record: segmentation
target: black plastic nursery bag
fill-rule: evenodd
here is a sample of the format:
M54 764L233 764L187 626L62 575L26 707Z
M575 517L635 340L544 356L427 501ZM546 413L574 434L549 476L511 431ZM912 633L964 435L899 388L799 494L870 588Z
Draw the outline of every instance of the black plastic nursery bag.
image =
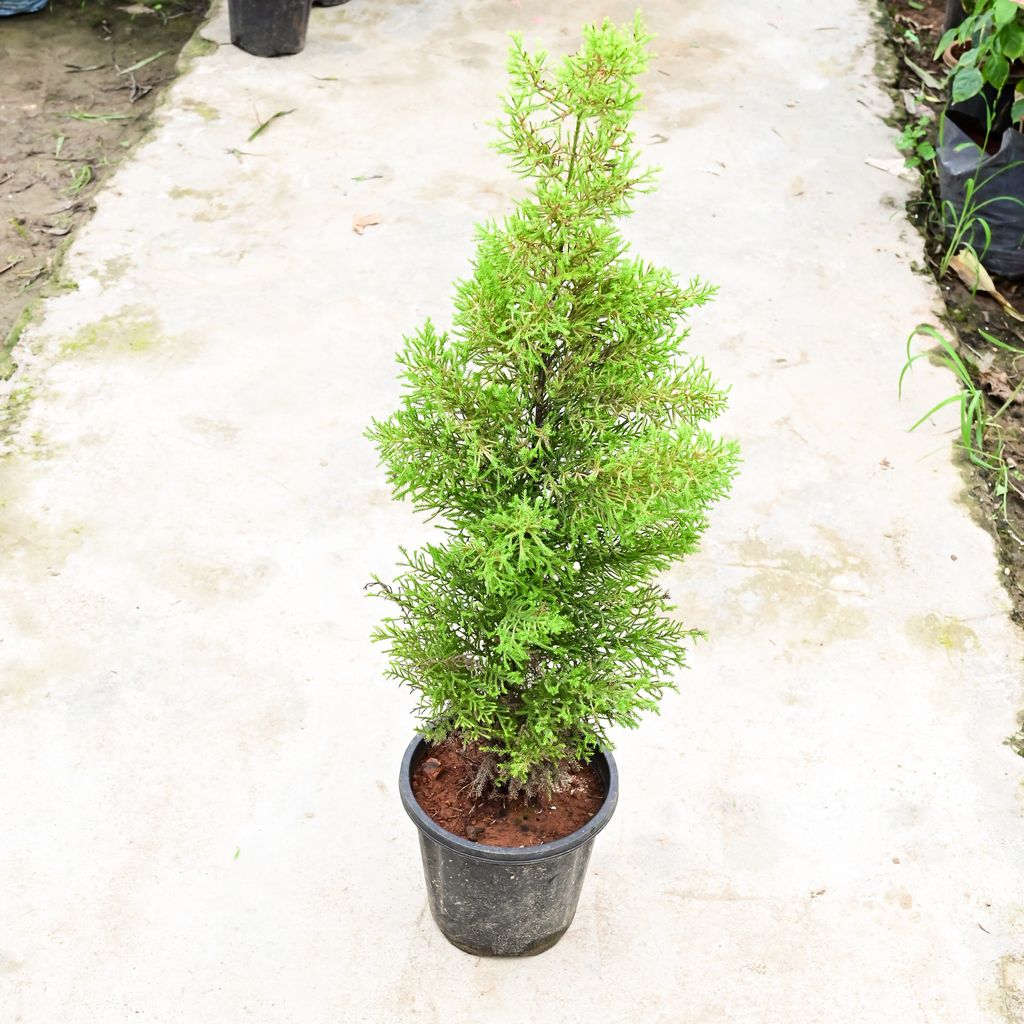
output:
M991 273L1013 279L1024 277L1024 134L1014 129L1003 131L999 151L989 155L958 125L956 111L946 116L937 158L943 225L948 242L952 240L958 220L964 217L965 202L969 207L964 222L967 227L957 248L968 244L973 247L984 267ZM989 226L990 241L981 223L982 219Z

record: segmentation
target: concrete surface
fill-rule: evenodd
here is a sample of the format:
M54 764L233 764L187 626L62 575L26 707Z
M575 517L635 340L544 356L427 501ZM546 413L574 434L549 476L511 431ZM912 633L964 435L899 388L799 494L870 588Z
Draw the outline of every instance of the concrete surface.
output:
M643 256L721 283L720 300L696 319L694 342L734 391L725 430L741 439L746 461L733 500L719 511L704 549L669 581L688 621L711 632L663 715L620 743L621 807L598 844L576 924L553 952L522 963L475 961L445 944L427 916L415 836L399 805L394 776L412 728L410 696L382 680L383 654L366 640L381 607L362 598L362 583L429 532L389 498L362 429L396 402L393 352L427 314L446 323L453 279L467 270L474 221L506 211L516 187L488 147L509 28L556 52L574 46L583 19L632 16L633 1L545 5L534 0L359 0L314 14L304 54L268 63L221 45L174 87L153 136L113 181L67 263L78 289L48 303L14 387L20 421L1 466L0 1019L4 1024L151 1022L527 1022L992 1024L1024 1021L1021 761L1002 745L1019 709L1021 640L1010 622L991 541L962 502L947 420L911 436L905 427L954 385L948 374L920 365L902 405L895 396L904 337L936 304L935 288L910 268L921 247L901 212L906 186L863 162L893 155L886 100L874 83L871 12L854 0L645 4L659 43L639 136L665 174L628 229ZM249 144L256 118L295 108ZM226 42L226 12L219 6L205 35ZM352 219L372 213L381 221L355 234Z

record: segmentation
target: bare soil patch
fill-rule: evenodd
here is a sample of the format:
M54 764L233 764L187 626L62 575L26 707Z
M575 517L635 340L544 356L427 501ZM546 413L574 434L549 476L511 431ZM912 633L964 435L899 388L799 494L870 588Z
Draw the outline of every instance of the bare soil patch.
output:
M149 117L163 87L174 78L177 58L205 14L209 0L155 0L118 4L105 0L51 0L49 7L37 14L0 18L0 379L10 376L17 362L16 344L32 301L59 282L60 257L77 227L91 214L93 195L150 126Z

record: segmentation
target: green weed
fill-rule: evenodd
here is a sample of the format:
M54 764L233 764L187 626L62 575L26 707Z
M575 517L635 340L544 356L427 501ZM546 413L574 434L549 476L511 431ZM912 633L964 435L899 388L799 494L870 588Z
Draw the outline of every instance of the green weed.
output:
M971 463L991 476L993 491L999 502L1004 521L1008 527L1007 502L1011 490L1024 500L1023 479L1019 470L1006 459L1004 452L1004 442L999 432L1000 420L1024 389L1024 378L994 412L990 412L988 396L975 380L975 375L950 340L932 325L920 323L907 339L906 360L899 375L898 392L901 399L905 377L916 362L923 358L933 358L952 371L961 387L958 391L935 404L909 428L912 432L941 409L954 404L959 406L959 444ZM985 331L980 331L983 340L999 349L1018 355L1024 355L1024 350L1008 344ZM924 336L936 342L940 348L912 354L913 339ZM1020 544L1024 542L1013 534Z

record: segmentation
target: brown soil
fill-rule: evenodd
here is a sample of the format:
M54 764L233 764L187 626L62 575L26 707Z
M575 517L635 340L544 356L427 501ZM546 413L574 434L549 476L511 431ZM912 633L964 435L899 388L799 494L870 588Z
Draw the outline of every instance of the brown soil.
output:
M123 0L54 0L40 13L0 18L0 379L10 376L17 358L13 349L27 308L55 277L61 253L77 226L91 214L94 192L151 124L148 119L163 86L174 77L177 56L200 22L209 0ZM162 55L134 70L129 69L163 51Z
M924 236L928 269L937 277L946 305L947 335L970 370L975 386L984 393L989 418L1022 386L1007 409L988 427L984 449L989 456L1001 450L1007 471L1004 476L972 464L965 455L962 462L968 494L981 520L996 538L1004 582L1013 601L1015 621L1024 625L1024 408L1024 355L1015 355L987 342L981 331L1024 351L1024 325L1009 317L994 300L982 293L972 294L950 270L940 280L938 272L945 245L938 210L937 183L933 169L925 167L921 191L908 205L909 216ZM896 78L889 83L894 93L898 120L902 126L914 119L904 108L904 97L923 95L928 106L938 115L942 109L945 96L925 85L908 60L941 80L946 72L942 62L932 57L941 34L945 5L943 0L923 0L923 8L917 11L905 0L884 0L890 40L896 52ZM996 286L1018 310L1024 311L1024 283L995 278ZM904 35L908 28L921 41L918 47ZM912 410L911 422L926 410ZM958 386L951 374L950 393Z
M430 748L412 777L413 792L424 811L441 827L456 835L485 845L509 847L535 846L562 838L579 829L596 814L604 801L605 791L599 773L588 764L570 772L568 786L549 800L518 798L514 799L499 793L486 793L478 799L473 795L473 784L481 759L479 754L454 740Z

